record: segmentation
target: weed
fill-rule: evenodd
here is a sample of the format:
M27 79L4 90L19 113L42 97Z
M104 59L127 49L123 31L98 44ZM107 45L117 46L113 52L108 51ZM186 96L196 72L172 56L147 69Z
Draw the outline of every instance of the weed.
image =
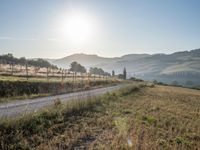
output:
M54 105L57 107L61 105L62 104L60 99L58 98L54 100Z
M157 120L152 116L143 116L142 119L143 121L148 123L151 124L156 124Z

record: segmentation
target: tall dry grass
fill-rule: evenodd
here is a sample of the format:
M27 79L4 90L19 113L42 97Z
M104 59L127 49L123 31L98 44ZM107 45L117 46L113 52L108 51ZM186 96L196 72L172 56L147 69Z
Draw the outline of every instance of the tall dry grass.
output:
M200 111L200 95L199 91L195 90L167 86L157 86L153 87L152 85L134 85L113 93L108 93L103 96L94 99L79 101L72 101L65 105L57 100L52 108L25 118L19 120L6 122L0 125L1 149L39 149L43 150L60 149L113 149L119 150L124 149L143 149L147 150L156 149L198 149L200 146L200 129L199 125Z

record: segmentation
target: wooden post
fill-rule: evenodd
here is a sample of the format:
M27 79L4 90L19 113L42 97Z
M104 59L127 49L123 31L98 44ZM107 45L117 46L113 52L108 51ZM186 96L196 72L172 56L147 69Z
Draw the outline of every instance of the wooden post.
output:
M26 73L26 77L28 81L28 67L27 62L25 67Z
M20 72L22 72L22 65L20 65Z
M75 72L73 72L73 90L74 92L75 82Z
M90 75L89 72L87 76L88 78L88 86L90 82Z
M61 74L62 82L63 84L63 69L62 71L62 76Z
M13 63L11 63L11 75L13 75L13 67L14 67Z
M83 89L83 73L81 71L81 86Z
M13 63L9 62L10 69L11 71L12 64Z
M37 67L36 66L34 67L35 77L37 74Z
M48 67L47 68L47 75L46 73L47 77L47 82L49 79L48 78L49 74Z
M77 75L75 71L75 83L76 81Z
M67 72L66 74L66 69L64 69L64 76L66 79L66 76Z
M52 75L54 78L54 69L52 69Z

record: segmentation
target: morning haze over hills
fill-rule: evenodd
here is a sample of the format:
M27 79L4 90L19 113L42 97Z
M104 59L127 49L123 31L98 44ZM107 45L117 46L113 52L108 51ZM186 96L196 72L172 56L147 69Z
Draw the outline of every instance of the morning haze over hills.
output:
M136 77L148 80L152 80L155 79L162 82L171 83L176 80L180 84L184 85L187 81L191 81L195 84L200 84L199 78L200 76L200 49L196 49L194 50L177 52L170 54L152 54L154 55L146 54L130 54L119 57L115 57L111 58L101 57L97 55L91 55L82 53L78 53L58 59L48 59L48 61L55 65L64 68L69 68L70 62L76 61L82 64L88 69L91 67L98 67L103 69L108 72L110 72L113 70L117 73L121 73L126 66L128 77Z

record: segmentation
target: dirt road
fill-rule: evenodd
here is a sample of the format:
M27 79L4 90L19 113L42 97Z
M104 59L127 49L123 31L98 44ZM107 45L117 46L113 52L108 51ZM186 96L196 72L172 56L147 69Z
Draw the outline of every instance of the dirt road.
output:
M107 92L110 92L116 90L120 88L125 85L116 85L116 86L100 88L91 90L78 92L65 94L53 96L37 98L33 99L29 99L18 101L16 101L8 103L0 104L0 118L7 118L21 116L28 113L32 112L37 111L45 107L53 104L55 99L59 98L62 102L65 102L74 99L79 99L79 100L97 96L104 94Z

